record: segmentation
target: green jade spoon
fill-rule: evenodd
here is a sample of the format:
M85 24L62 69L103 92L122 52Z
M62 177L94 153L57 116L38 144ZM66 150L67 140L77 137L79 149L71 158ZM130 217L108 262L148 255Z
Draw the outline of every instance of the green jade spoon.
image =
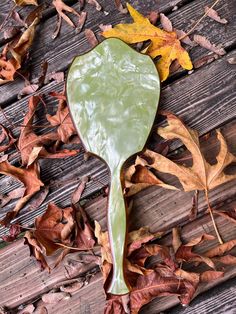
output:
M122 295L128 293L130 289L125 279L123 266L124 262L126 231L126 206L123 194L121 169L124 163L128 158L138 152L142 151L152 128L157 110L160 92L160 80L155 66L150 57L137 52L119 39L111 38L105 40L89 52L75 58L69 70L66 89L68 102L72 119L86 150L106 162L110 170L111 179L108 202L108 229L113 261L113 270L109 293L117 295Z

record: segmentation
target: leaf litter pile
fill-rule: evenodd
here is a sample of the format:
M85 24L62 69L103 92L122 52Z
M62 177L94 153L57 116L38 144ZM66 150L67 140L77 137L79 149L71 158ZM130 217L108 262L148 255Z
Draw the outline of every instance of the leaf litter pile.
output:
M61 209L57 204L49 203L44 214L36 218L34 227L30 228L17 223L18 213L29 201L33 202L32 209L37 208L46 200L50 188L40 178L40 160L64 158L77 155L80 150L80 142L70 117L64 90L60 93L51 91L50 96L57 100L57 111L53 114L46 113L45 117L47 130L52 130L39 136L36 131L35 117L38 109L47 107L44 98L38 91L48 80L64 81L64 73L47 73L47 62L42 63L42 73L37 82L30 82L25 72L32 44L44 12L48 8L34 0L15 0L15 5L1 24L0 28L8 42L2 51L0 59L0 85L20 77L25 80L26 86L19 93L20 97L31 94L28 103L28 110L21 125L18 138L13 135L14 131L2 125L0 137L1 145L0 173L13 178L20 182L22 186L0 197L2 208L15 199L14 206L0 221L1 225L9 228L9 234L3 237L3 241L11 242L23 234L31 253L40 264L41 268L50 272L70 253L79 254L80 264L98 266L103 274L104 292L108 288L112 270L112 259L107 231L103 231L98 221L91 222L85 210L80 204L81 196L86 187L89 178L84 178L71 196L71 206ZM140 155L136 157L135 162L126 169L124 174L125 182L124 193L127 201L132 202L132 196L147 187L155 185L165 189L178 190L182 188L185 192L194 191L192 219L196 218L198 191L204 191L206 206L214 227L215 235L205 233L187 242L182 242L180 228L172 228L172 242L167 245L161 240L168 231L151 233L146 226L128 233L125 266L126 277L132 289L129 295L122 296L106 295L105 313L138 313L141 307L157 297L171 295L177 296L182 305L188 305L203 282L210 282L224 276L224 265L236 265L236 257L229 253L236 245L236 239L224 243L215 221L215 214L235 224L236 220L235 212L218 211L211 207L209 192L220 185L236 179L236 175L225 172L226 167L236 162L236 157L229 152L226 141L220 131L216 131L220 148L214 164L210 164L205 158L201 148L197 131L187 127L181 119L169 112L161 112L167 122L166 126L158 128L157 133L164 141L164 148L158 152L147 149ZM193 47L198 44L220 56L225 54L224 49L213 44L206 38L200 35L195 35L190 39L194 27L187 32L173 28L171 21L162 13L153 12L147 17L143 16L127 3L127 10L119 0L115 0L115 5L122 14L129 12L133 19L133 24L100 25L103 37L118 37L136 49L151 56L156 64L162 82L181 67L187 70L194 68L186 48ZM60 0L53 0L51 4L57 12L58 20L52 38L59 36L63 20L78 32L83 29L88 13L84 10L85 2L80 0L81 10L77 11ZM71 281L76 275L76 271L68 269L69 283L43 295L41 300L45 306L49 303L54 303L70 298L71 293L82 288L93 274L89 273L83 278ZM166 143L176 139L180 140L191 154L192 164L188 166L180 161L167 156L168 147ZM206 7L203 17L207 16L218 23L226 24L227 20L219 15L213 8L219 0L210 7ZM158 173L170 174L178 178L181 188L164 181ZM99 41L91 29L85 29L85 36L93 48ZM219 240L219 244L207 251L201 253L201 243ZM27 6L35 6L24 19L18 13ZM99 11L104 10L97 0L87 0L88 4L92 5ZM12 164L15 158L12 148L16 148L21 161L16 165ZM31 304L26 306L24 312L34 313L35 305ZM77 19L77 23L73 22L67 14L71 14ZM155 26L159 19L163 29ZM50 256L56 256L51 264ZM195 69L200 66L194 64Z

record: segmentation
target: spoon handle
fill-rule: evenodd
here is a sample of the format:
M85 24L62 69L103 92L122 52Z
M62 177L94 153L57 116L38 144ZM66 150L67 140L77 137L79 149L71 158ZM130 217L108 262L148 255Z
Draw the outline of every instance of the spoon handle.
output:
M128 293L129 289L126 283L124 275L124 254L125 250L126 230L126 210L122 187L120 177L120 170L118 167L115 171L111 171L111 181L109 193L108 204L108 225L109 235L111 250L113 258L113 271L111 283L108 292L112 294L118 295L122 295Z

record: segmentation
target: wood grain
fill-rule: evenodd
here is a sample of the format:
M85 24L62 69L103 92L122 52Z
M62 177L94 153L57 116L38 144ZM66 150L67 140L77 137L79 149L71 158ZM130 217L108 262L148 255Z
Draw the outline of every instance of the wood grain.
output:
M83 32L76 34L74 29L65 24L59 38L53 41L50 37L54 30L56 22L56 16L55 16L41 23L38 29L37 35L40 40L34 42L31 50L30 61L27 65L33 78L39 77L41 63L46 59L49 64L49 72L56 71L65 71L75 56L83 53L91 49L85 37ZM228 0L218 6L219 10L229 21L229 26L225 27L209 19L205 19L201 24L201 34L206 34L209 40L216 44L223 44L224 48L229 48L233 46L235 42L235 38L234 34L236 29L236 24L234 16L235 12L235 7L232 0ZM117 13L117 9L114 6L114 2L100 2L106 4L104 7L105 12L110 12L107 16L102 12L96 11L94 7L88 6L87 10L88 14L87 22L84 28L91 28L97 35L100 31L99 26L101 23L106 24L115 24L126 21L130 21L129 17ZM175 27L185 30L189 29L192 22L198 19L205 5L209 5L209 0L202 0L201 2L197 1L193 1L174 12L169 15ZM23 79L18 79L0 87L1 97L0 105L6 105L16 100L17 95L24 85ZM164 2L162 0L159 7L159 2L153 0L146 2L142 2L130 1L141 13L146 14L152 10L163 11L161 6ZM207 50L200 48L194 48L190 53L193 61L202 57L208 54ZM178 1L171 1L168 7L173 7ZM73 7L79 9L79 3Z
M1 282L0 293L1 297L0 306L5 306L13 308L38 296L49 291L56 285L66 279L65 265L67 265L67 258L71 259L79 253L73 253L68 256L61 265L50 274L45 271L41 272L39 266L34 259L29 257L29 252L28 247L23 245L23 240L19 240L1 250L0 263L1 266L0 271ZM74 295L67 305L68 311L72 310L73 313L77 313L78 306L84 306L89 303L93 310L95 306L102 311L104 303L104 295L102 289L102 280L101 275L97 275L97 279ZM196 237L205 232L213 234L213 227L209 215L205 215L200 218L188 224L183 227L181 233L183 241L186 242ZM219 216L217 216L216 221L225 241L235 238L235 225ZM171 306L175 305L177 300L171 297L171 301L149 305L152 309L153 313L157 313L158 310L163 310ZM100 221L98 209L99 207L98 202L94 202L85 208L92 218ZM94 268L95 264L81 265L74 277L81 275L85 272ZM224 278L210 284L215 286L217 283L236 275L236 268L230 267ZM200 252L203 252L217 245L216 240L202 243ZM160 244L171 245L171 235L167 234L164 238L160 240ZM225 210L232 208L236 205L236 200L227 205L222 206L221 210ZM142 221L145 216L145 212L136 215L136 219ZM53 306L51 313L59 307ZM157 222L155 231L159 230L159 226ZM64 306L63 302L57 305ZM170 223L168 230L172 227ZM54 261L51 258L51 263ZM91 310L91 313L96 313ZM199 292L204 288L203 286ZM150 313L148 311L143 313Z
M234 55L234 51L223 58L188 76L164 89L162 93L160 108L174 112L186 121L188 125L193 127L200 131L200 134L205 133L232 119L236 116L235 87L235 66L228 63L227 59ZM32 223L35 217L41 213L45 208L45 204L49 201L55 201L63 206L68 205L70 201L70 195L78 183L78 178L88 174L92 177L84 196L85 197L101 189L102 184L107 185L109 179L107 169L98 159L92 158L84 163L82 154L73 158L69 158L65 160L49 161L45 160L41 161L42 179L46 184L51 180L55 181L63 178L64 182L59 189L53 185L48 198L40 208L33 212L27 213L27 209L23 210L20 218L20 222L27 225ZM156 208L157 204L156 189L154 188L141 194L137 207L138 210L144 207L149 213L150 208ZM24 99L5 109L7 116L12 118L15 112L26 111L26 104ZM1 181L1 193L7 193L17 186L12 184L12 180L5 177ZM226 193L226 198L234 194L234 189L228 190L234 184L230 183L225 192L223 187L221 193L217 192L212 194L213 204L215 199L221 199L223 193ZM162 200L162 193L165 198L164 207L171 206L172 198L174 192L160 192L159 201ZM182 202L181 191L179 194L175 194L176 202ZM2 216L13 205L11 204L0 211ZM151 216L147 216L146 224L152 221ZM44 88L44 92L50 92L49 85ZM51 90L55 88L55 83L50 83ZM15 123L20 123L20 117L17 116ZM233 132L230 127L230 137ZM171 217L175 218L170 210ZM3 229L0 230L1 234L3 234ZM191 198L189 194L189 203ZM232 138L232 146L234 142Z

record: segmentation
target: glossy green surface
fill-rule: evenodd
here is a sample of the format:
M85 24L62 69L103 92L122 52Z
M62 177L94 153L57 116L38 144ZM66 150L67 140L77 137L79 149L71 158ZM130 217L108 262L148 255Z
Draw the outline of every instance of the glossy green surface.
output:
M67 81L67 96L71 114L78 131L86 149L104 160L109 166L111 173L111 182L108 206L108 228L113 257L113 276L109 292L115 294L124 294L129 291L124 278L123 267L126 227L126 212L120 179L120 175L123 164L130 156L142 150L150 132L156 114L160 90L160 83L156 68L150 57L138 53L118 39L111 38L104 41L88 53L75 58L69 71Z

